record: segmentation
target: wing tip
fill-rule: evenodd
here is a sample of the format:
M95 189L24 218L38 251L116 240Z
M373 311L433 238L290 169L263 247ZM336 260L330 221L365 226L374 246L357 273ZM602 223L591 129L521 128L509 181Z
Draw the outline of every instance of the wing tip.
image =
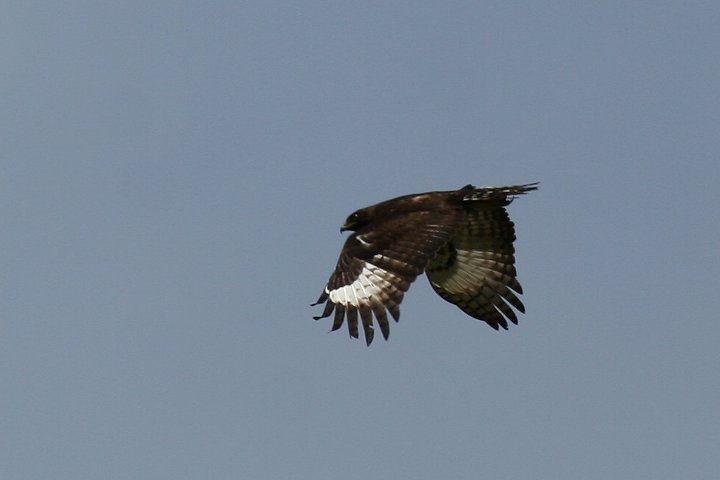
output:
M310 307L319 305L325 302L329 297L329 295L326 289L324 289L320 295L317 301L309 305L312 306Z
M328 301L322 314L311 317L315 320L319 320L330 317L334 310L335 313L333 323L330 331L337 331L346 321L348 325L348 333L351 338L359 339L359 323L362 323L363 330L366 346L370 347L375 337L375 328L374 321L377 321L382 336L387 341L390 335L390 330L385 307L381 304L374 309L368 306L359 309L351 308L346 308L331 301ZM387 310L391 313L393 319L397 322L399 318L399 308L395 307Z

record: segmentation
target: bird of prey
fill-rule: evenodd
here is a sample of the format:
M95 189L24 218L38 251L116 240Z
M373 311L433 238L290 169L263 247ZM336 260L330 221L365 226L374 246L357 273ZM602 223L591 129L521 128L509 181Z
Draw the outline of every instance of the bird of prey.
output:
M430 192L403 196L355 211L347 219L341 230L354 232L346 240L334 271L315 305L326 302L322 314L313 318L317 320L334 314L332 331L339 329L346 318L350 336L358 339L358 318L362 322L366 343L370 345L374 337L373 316L386 341L390 333L387 312L398 322L399 306L406 292L417 276L425 272L432 287L443 299L456 305L470 316L486 322L496 330L508 327L508 320L517 325L517 316L511 306L524 314L524 306L517 296L523 292L516 276L513 242L515 238L514 225L504 208L517 196L537 189L537 183L497 187L476 187L468 185L458 190Z

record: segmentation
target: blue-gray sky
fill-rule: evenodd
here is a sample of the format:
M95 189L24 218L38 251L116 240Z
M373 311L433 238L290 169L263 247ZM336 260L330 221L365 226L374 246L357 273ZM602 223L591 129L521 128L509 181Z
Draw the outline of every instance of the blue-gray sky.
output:
M0 17L0 215L3 220L0 241L0 475L3 479L394 478L512 479L715 478L720 474L719 296L720 246L720 6L712 2L438 2L252 1L168 2L10 1ZM343 241L337 229L351 211L402 193L540 181L541 189L514 202L509 210L517 226L517 263L528 313L507 332L496 332L437 297L422 276L409 291L388 343L378 338L370 348L312 318L320 309L311 307L332 270Z

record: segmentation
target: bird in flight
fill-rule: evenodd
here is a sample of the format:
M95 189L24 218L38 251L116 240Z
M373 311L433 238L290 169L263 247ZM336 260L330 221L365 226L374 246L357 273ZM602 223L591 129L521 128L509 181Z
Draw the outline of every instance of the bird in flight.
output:
M517 295L523 292L516 275L513 241L515 237L514 226L505 209L515 197L537 189L537 183L497 187L476 187L468 185L458 190L429 192L402 196L355 211L347 219L341 230L354 232L346 240L334 271L315 305L326 303L323 312L315 320L331 316L334 311L332 331L339 329L346 319L350 336L358 339L358 319L362 324L368 347L374 338L373 316L386 341L389 335L388 311L395 321L399 320L399 306L406 292L417 276L425 272L432 287L443 299L456 305L467 314L489 324L493 329L508 328L508 320L517 325L518 321L513 308L524 313L525 309Z

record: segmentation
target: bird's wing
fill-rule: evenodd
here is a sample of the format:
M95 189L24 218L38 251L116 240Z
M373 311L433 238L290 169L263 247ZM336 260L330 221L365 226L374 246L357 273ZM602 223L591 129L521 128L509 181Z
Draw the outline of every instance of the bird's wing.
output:
M445 245L427 267L427 276L434 290L444 299L454 304L473 317L484 321L497 330L500 326L507 329L507 319L517 325L517 317L511 306L524 313L524 305L515 294L522 294L522 289L516 277L513 241L515 240L514 226L503 206L510 202L505 197L500 196L489 201L474 201L466 203L467 210L465 221L458 227L452 240Z
M388 310L395 321L399 319L399 305L410 285L425 269L428 263L452 236L458 220L464 214L459 204L456 209L446 208L435 211L419 211L377 220L352 234L345 243L334 271L315 305L326 302L324 311L314 319L327 318L335 311L332 330L340 329L346 317L351 337L358 338L358 315L362 322L367 344L371 343L374 335L372 318L374 314L383 335L387 340L389 335Z

